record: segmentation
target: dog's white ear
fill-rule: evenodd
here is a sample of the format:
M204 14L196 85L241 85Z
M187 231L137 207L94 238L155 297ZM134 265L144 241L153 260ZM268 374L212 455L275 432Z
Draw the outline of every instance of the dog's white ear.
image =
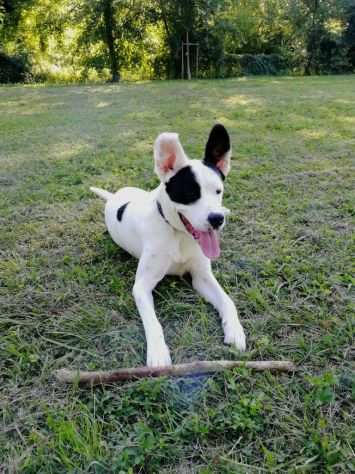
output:
M229 173L231 165L231 152L230 138L228 133L224 126L220 124L216 124L212 129L209 136L205 149L205 156L203 162L208 165L217 167L222 173L225 177Z
M179 140L178 134L165 132L159 135L156 140L154 146L155 171L162 181L166 181L175 174L178 170L187 165L188 159L185 154L182 146Z

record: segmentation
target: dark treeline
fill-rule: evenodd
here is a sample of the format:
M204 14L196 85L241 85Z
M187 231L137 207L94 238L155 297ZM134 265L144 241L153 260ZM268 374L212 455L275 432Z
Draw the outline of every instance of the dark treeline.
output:
M110 80L116 82L121 79L175 78L189 75L203 77L228 77L246 74L319 74L355 72L355 0L0 0L0 82L35 81L69 81ZM192 44L182 52L182 42L188 39Z

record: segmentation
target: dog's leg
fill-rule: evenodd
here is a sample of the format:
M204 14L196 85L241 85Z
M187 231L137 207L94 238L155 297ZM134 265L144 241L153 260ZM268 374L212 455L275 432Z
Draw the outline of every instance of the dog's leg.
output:
M140 316L141 316L145 332L147 344L147 366L155 367L172 365L169 350L165 342L163 331L155 312L152 291L160 280L164 277L169 266L169 258L163 258L155 254L150 253L148 254L143 254L139 262L137 270L135 283L133 289L133 294Z
M200 294L203 297L216 308L220 315L224 331L224 342L228 344L234 344L239 350L244 351L246 347L245 334L242 326L239 320L237 310L232 300L224 291L212 273L210 261L208 259L204 259L198 262L191 271L192 277L192 282L193 286Z

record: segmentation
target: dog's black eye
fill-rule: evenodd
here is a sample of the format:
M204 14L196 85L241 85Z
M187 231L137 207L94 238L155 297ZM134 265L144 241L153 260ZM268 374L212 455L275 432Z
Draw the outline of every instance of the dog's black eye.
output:
M216 194L221 194L222 190L221 189L217 189L216 192Z

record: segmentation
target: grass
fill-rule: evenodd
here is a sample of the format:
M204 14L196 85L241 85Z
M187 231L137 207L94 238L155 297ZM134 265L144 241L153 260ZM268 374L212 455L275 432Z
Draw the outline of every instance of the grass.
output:
M354 381L352 372L354 324L354 238L355 76L302 78L267 78L190 82L149 82L135 85L60 87L0 87L0 250L0 366L1 388L0 470L11 473L111 472L120 473L248 473L280 472L348 473L354 470ZM224 358L264 359L292 359L302 368L294 375L256 374L243 369L215 376L169 380L164 378L93 389L59 386L51 375L56 368L66 367L96 369L145 364L144 332L131 295L137 263L111 242L104 229L101 201L89 192L90 184L113 190L129 185L153 188L157 183L152 164L152 144L159 131L177 131L190 157L201 157L210 126L220 120L231 132L234 152L233 169L226 183L225 204L234 211L223 236L222 256L214 265L216 275L237 304L248 339L248 352L242 355L224 345L221 325L213 309L199 298L186 281L167 277L157 288L155 296L157 309L174 362Z

